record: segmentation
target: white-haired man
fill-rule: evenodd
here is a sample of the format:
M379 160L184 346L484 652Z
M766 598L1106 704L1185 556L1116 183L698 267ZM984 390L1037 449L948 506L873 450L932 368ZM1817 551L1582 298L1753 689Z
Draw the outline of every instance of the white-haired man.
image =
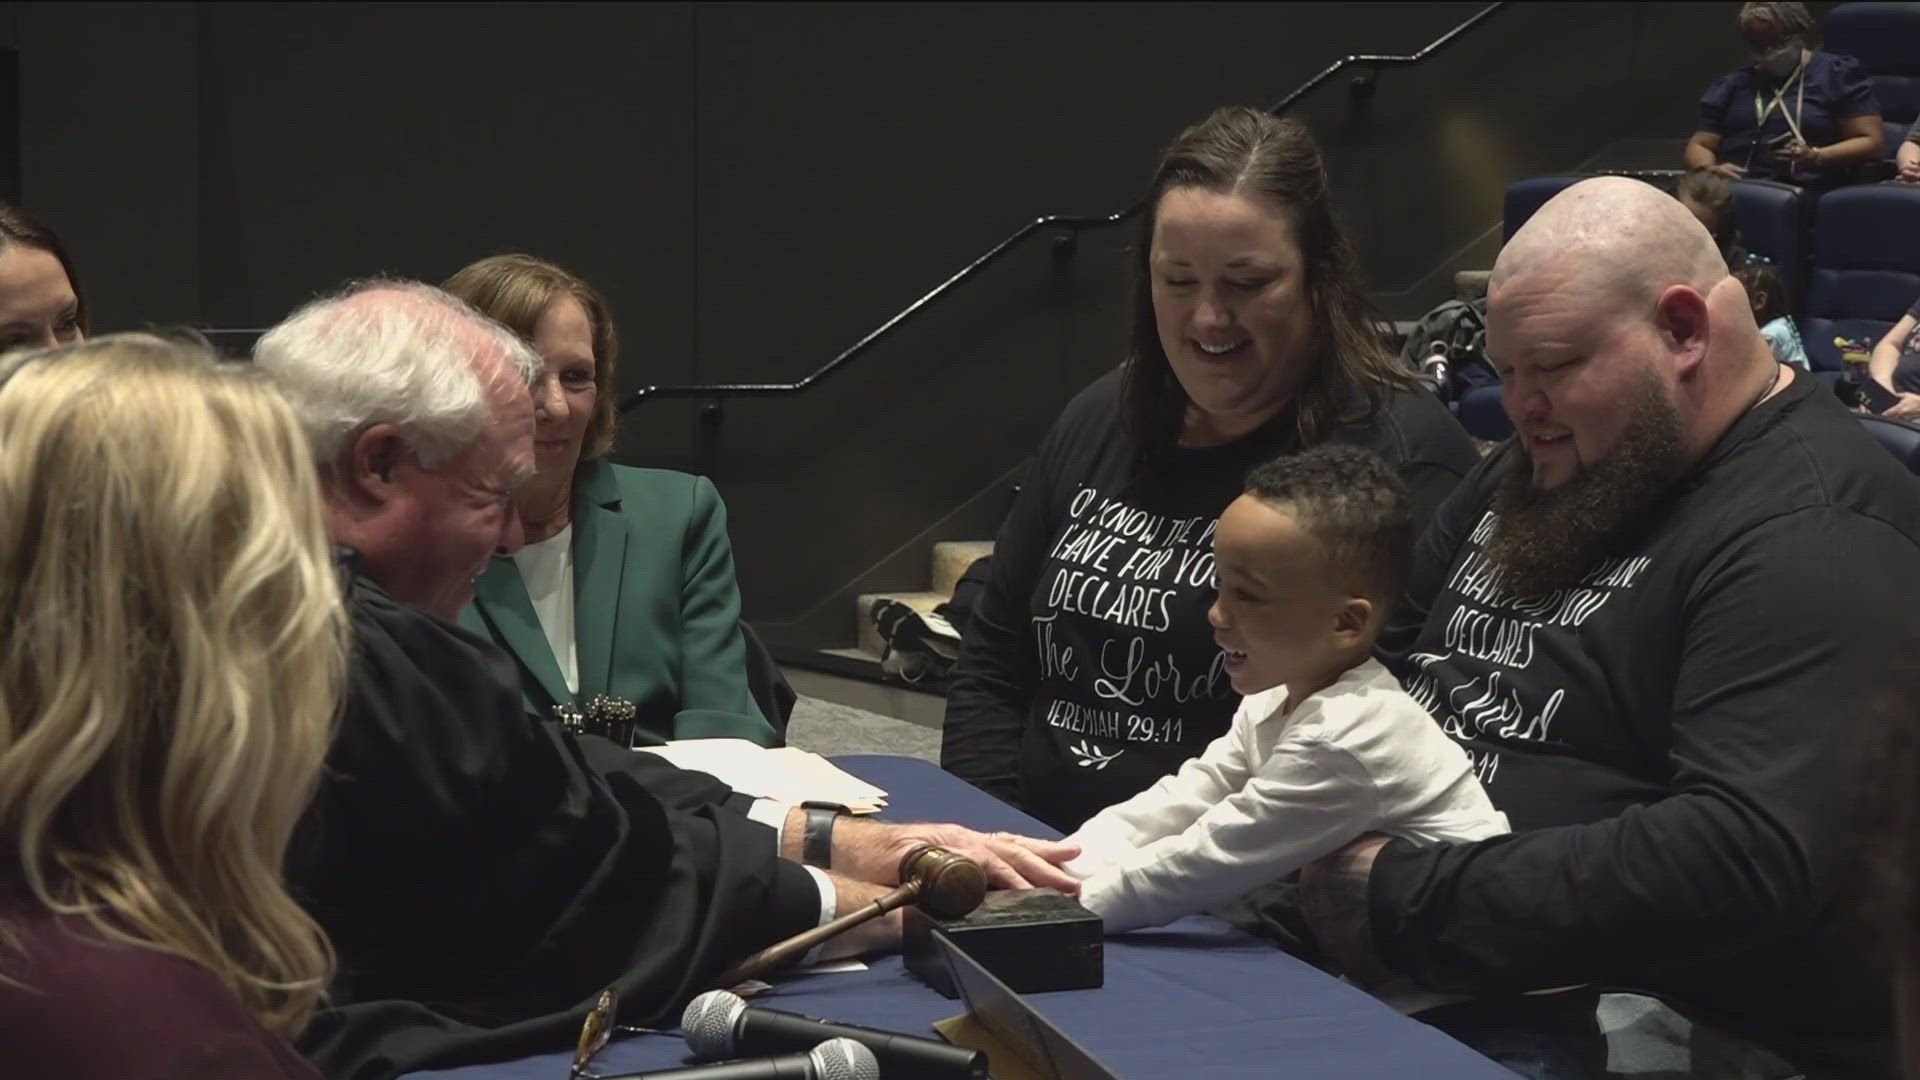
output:
M1309 873L1306 898L1323 942L1354 971L1400 973L1431 989L1487 996L1431 1015L1432 1021L1528 1076L1595 1076L1653 1067L1673 1076L1884 1075L1891 1071L1886 980L1859 946L1849 900L1866 824L1862 795L1881 782L1913 783L1874 771L1871 752L1889 724L1912 722L1912 663L1920 653L1920 613L1903 583L1920 580L1920 490L1820 383L1775 362L1709 235L1677 202L1640 181L1606 177L1575 185L1541 209L1501 252L1490 284L1488 345L1517 434L1462 483L1420 545L1406 607L1383 647L1407 687L1468 750L1491 797L1517 830L1496 840L1420 848L1368 837ZM1658 1042L1617 1036L1679 1021L1672 1010L1699 1023L1670 1060L1624 1060ZM1600 989L1625 989L1660 999L1605 1002L1647 1014L1608 1040L1594 1013ZM1578 984L1581 989L1524 998L1520 992Z
M329 1073L368 1078L564 1045L601 989L617 986L628 1022L659 1022L736 959L869 901L894 880L901 855L924 840L979 858L998 885L1065 884L1066 846L939 825L877 825L742 799L706 776L525 718L510 660L452 623L488 558L521 546L512 490L533 472L531 385L543 368L525 344L438 289L409 282L362 285L306 306L260 339L254 360L274 376L311 434L332 536L350 552L347 600L356 639L346 707L323 780L289 859L289 877L341 957L331 1005L306 1034L302 1048ZM881 920L828 945L826 956L885 948L898 939L898 921ZM797 861L811 836L833 873Z

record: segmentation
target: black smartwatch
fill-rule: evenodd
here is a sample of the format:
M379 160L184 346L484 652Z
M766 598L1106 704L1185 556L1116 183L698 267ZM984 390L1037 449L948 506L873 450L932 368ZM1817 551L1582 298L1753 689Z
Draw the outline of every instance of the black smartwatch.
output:
M834 823L839 816L851 812L844 804L821 801L807 801L800 804L805 813L801 849L803 863L823 870L830 869Z

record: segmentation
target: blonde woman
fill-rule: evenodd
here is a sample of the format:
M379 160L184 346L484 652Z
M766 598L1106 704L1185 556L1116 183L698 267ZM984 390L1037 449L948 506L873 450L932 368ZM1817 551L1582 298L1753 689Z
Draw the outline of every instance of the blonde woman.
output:
M286 1044L317 1005L333 961L322 933L285 891L280 864L326 753L343 676L345 627L307 441L289 409L263 378L217 362L203 347L142 335L120 335L8 357L0 366L0 608L8 628L0 659L0 1071L12 1077L318 1077Z

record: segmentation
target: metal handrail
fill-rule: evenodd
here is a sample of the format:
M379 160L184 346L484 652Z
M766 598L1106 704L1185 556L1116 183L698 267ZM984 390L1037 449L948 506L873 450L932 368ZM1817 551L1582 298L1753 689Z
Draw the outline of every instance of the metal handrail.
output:
M1047 215L1031 220L855 342L819 368L795 382L657 385L639 388L618 404L619 413L627 412L648 399L672 397L712 397L795 394L807 390L852 361L915 314L991 264L1016 245L1045 229L1067 230L1056 239L1064 253L1071 253L1073 238L1082 230L1118 225L1146 209L1144 197L1123 209L1103 216ZM1412 54L1351 54L1329 64L1266 111L1279 116L1307 94L1352 64L1405 65L1416 64L1508 5L1506 0L1499 0L1488 5ZM1372 83L1356 83L1355 94L1371 94Z

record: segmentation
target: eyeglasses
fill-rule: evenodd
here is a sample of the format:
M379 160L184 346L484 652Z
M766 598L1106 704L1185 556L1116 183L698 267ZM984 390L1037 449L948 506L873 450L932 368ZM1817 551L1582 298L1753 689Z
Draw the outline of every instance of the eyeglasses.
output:
M600 1053L615 1034L672 1034L667 1030L620 1024L616 1022L619 1000L618 992L610 987L601 992L594 1007L587 1013L579 1037L574 1057L568 1075L573 1080L602 1080L602 1074L595 1073L588 1068L594 1057Z

